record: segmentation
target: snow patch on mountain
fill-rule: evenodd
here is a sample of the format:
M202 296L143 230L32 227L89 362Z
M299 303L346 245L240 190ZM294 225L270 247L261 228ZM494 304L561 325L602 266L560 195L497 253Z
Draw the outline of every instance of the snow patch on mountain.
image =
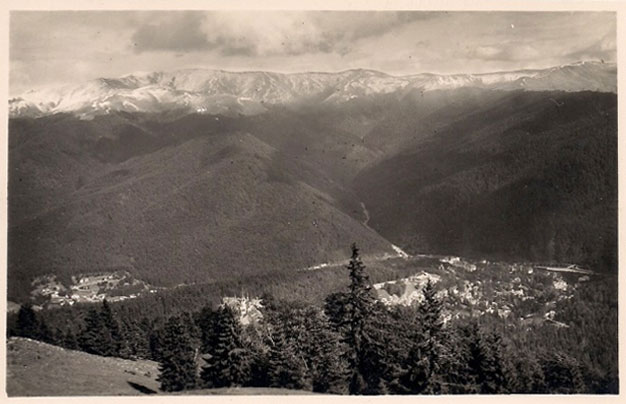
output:
M314 99L318 102L330 104L343 103L370 96L390 94L409 89L424 91L448 90L466 87L474 87L498 90L510 90L543 91L547 90L616 92L616 64L593 62L583 62L540 70L526 70L481 74L455 74L451 75L421 74L398 77L371 70L358 69L334 73L304 73L286 74L267 72L229 72L220 70L188 69L171 72L138 72L115 79L101 78L77 85L66 85L28 91L9 100L10 117L28 116L36 117L58 113L70 113L87 118L112 111L141 112L156 113L174 109L214 114L238 114L251 115L265 112L270 105L283 105Z

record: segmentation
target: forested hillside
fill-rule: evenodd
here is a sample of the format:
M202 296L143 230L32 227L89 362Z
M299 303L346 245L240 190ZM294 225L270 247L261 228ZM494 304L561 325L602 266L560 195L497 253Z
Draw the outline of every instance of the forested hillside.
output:
M54 274L65 278L75 274L124 269L141 279L157 285L170 286L182 283L209 282L224 278L236 279L280 270L289 272L325 261L340 259L347 252L343 241L348 235L379 254L392 252L390 243L348 213L360 208L353 195L311 164L280 151L249 133L239 131L210 133L198 128L191 138L181 139L151 130L145 124L114 126L121 134L107 143L100 130L101 121L84 124L89 132L79 139L69 137L63 128L81 122L69 117L56 117L60 122L41 126L25 135L17 129L11 134L18 139L11 153L11 218L9 222L9 260L10 298L23 301L30 291L30 282L37 275ZM126 138L130 132L136 140L130 143L144 145L131 149ZM102 144L109 144L110 155L101 156Z
M337 259L347 252L340 242L349 236L373 254L388 253L392 243L416 253L438 253L493 257L499 259L572 262L614 272L616 264L616 95L590 92L510 92L464 88L429 92L421 96L413 90L349 101L340 107L308 104L272 108L265 114L242 117L171 113L163 115L116 113L84 121L68 115L10 120L9 266L10 299L24 301L33 277L52 273L64 277L72 274L124 270L152 284L165 286L297 269ZM366 207L372 219L364 226Z
M414 253L423 252L545 261L582 263L604 271L617 271L617 121L616 96L611 93L511 93L492 104L451 120L444 126L415 142L396 154L360 172L353 184L372 215L370 225L386 238Z

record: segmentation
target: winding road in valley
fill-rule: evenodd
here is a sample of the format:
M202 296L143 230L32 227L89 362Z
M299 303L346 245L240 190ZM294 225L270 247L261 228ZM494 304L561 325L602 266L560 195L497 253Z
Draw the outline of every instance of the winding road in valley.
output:
M368 224L370 219L370 215L364 203L365 202L360 202L361 207L365 218L362 222L363 224L364 225L369 228Z
M393 244L390 245L395 254L386 253L379 255L369 255L361 257L365 261L373 262L382 261L395 258L409 259L411 256L405 252L399 247ZM297 271L312 271L332 267L344 266L348 264L349 260L340 260L342 261L326 262L303 268L298 268ZM369 227L370 215L364 203L360 202L364 217L362 224L370 230L375 231Z

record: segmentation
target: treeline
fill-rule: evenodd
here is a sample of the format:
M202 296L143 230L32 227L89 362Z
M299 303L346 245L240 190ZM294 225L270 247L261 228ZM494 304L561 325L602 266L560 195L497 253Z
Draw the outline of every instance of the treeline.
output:
M16 336L34 339L64 347L68 349L81 350L88 353L104 356L114 356L129 359L151 359L151 353L149 347L149 338L157 322L151 322L146 318L134 321L120 319L112 310L110 305L106 300L99 306L92 306L87 312L85 317L65 326L51 326L49 321L50 315L58 314L60 310L54 310L58 313L36 312L31 305L22 305L16 315L8 315L8 337Z
M617 393L617 350L607 349L600 364L589 362L578 350L576 337L568 343L566 331L547 331L555 327L521 331L508 326L499 318L487 316L443 321L443 302L432 283L425 285L422 302L412 307L383 305L375 299L370 281L355 246L349 266L349 283L345 290L327 296L322 306L301 302L286 302L264 294L261 321L244 326L240 323L238 310L227 305L207 306L199 311L152 319L120 320L106 303L90 309L79 332L51 332L42 317L27 307L22 308L9 327L10 334L31 337L100 355L151 359L159 362L161 390L168 391L235 386L273 387L339 394L424 394L589 393ZM590 355L599 355L603 345L586 345ZM588 339L596 338L592 330L583 330ZM611 293L601 294L600 299L612 301ZM607 329L602 338L609 339L613 330ZM595 314L606 315L602 308ZM570 310L564 315L575 316ZM613 361L615 368L606 364Z

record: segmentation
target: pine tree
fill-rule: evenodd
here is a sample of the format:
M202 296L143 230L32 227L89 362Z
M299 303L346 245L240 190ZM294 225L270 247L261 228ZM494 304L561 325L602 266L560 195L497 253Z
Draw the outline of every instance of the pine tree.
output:
M415 331L407 360L405 373L400 379L407 392L414 394L423 393L427 394L442 393L443 383L441 371L442 363L441 356L443 349L441 338L443 323L441 316L442 304L436 296L436 290L433 283L429 280L422 291L423 299L418 307L418 315L413 326Z
M481 342L483 343L484 359L481 365L481 377L479 380L481 383L481 394L498 394L507 393L508 381L505 375L505 370L504 359L502 353L502 342L499 334L492 332L482 338Z
M102 341L104 345L102 349L106 352L104 356L118 356L122 347L123 342L119 324L113 314L110 306L106 299L104 299L100 311L100 315L102 319L102 324L104 328L102 333L103 341Z
M41 341L53 344L58 342L55 334L51 331L46 322L43 318L38 318L38 329L36 338Z
M160 376L157 378L161 385L160 390L170 392L194 388L196 383L195 348L193 345L186 326L179 317L172 317L168 321L162 333L161 358L159 366Z
M341 291L339 292L332 293L325 298L324 311L325 315L326 315L333 330L341 334L347 334L348 331L346 321L348 317L347 308L349 307L348 303L349 293Z
M499 335L494 332L487 333L480 329L476 323L472 323L466 331L468 334L468 368L474 379L479 393L484 394L502 394L508 392L508 381L505 375L505 366L502 351L502 343Z
M250 378L249 385L255 387L270 387L269 366L269 346L264 339L265 335L258 327L251 330L249 340L246 345L250 354Z
M522 352L517 352L513 362L513 368L514 376L511 381L511 392L518 394L527 394L532 393L536 394L545 392L545 378L540 363L534 355Z
M389 393L388 380L392 378L392 374L394 366L393 359L389 345L389 339L393 337L389 334L385 328L387 325L386 318L388 313L385 307L381 305L374 305L363 326L361 347L359 357L359 370L360 376L357 380L357 384L364 380L364 384L359 394L373 394L377 395Z
M233 310L228 305L224 304L218 309L215 327L214 345L208 347L208 357L206 360L206 366L202 369L201 376L207 387L243 386L248 383L250 375L250 356L248 351L244 346L242 338L242 331L241 326Z
M198 315L197 324L200 331L201 347L202 352L209 352L216 343L217 320L218 316L218 312L214 311L210 306L207 306L202 308Z
M136 338L137 336L136 354L138 358L145 359L151 359L150 337L152 330L152 323L147 317L143 317L138 323L133 323L137 326L137 331Z
M314 308L308 312L305 318L306 329L305 333L306 341L304 349L308 359L308 365L312 381L312 390L316 392L340 394L345 393L347 388L347 372L345 360L345 345L341 342L339 333L332 330L327 317L318 308Z
M345 392L346 386L345 349L340 340L340 334L333 330L326 315L319 307L293 302L279 302L273 301L268 305L264 305L263 314L264 329L266 333L266 342L270 349L267 355L268 361L268 372L271 376L270 385L324 392L340 393Z
M21 337L25 337L35 339L39 339L40 327L39 321L36 314L32 308L32 306L27 304L28 305L22 305L18 311L16 329L16 335Z
M242 346L234 349L230 352L229 359L231 364L230 369L230 375L231 379L230 386L245 386L249 384L250 378L251 355L246 347Z
M442 360L441 356L443 351L441 337L443 322L441 315L442 305L436 294L436 290L432 282L429 279L422 292L424 297L419 306L422 336L424 337L422 345L425 356L428 363L428 368L424 385L423 392L427 394L441 393L442 387L442 379L441 370Z
M120 357L133 359L138 358L150 358L149 337L141 326L138 323L128 320L120 324L121 341L119 355Z
M108 352L108 347L104 346L106 338L105 333L106 331L101 317L99 311L92 307L88 312L85 321L85 327L79 335L79 345L82 350L88 353L105 356Z
M272 333L272 343L269 353L268 373L271 386L300 390L309 388L306 365L299 353L297 348L293 340L286 337L286 332L283 324L276 327Z
M163 329L158 328L156 327L150 332L148 340L150 356L150 359L157 362L160 362L163 356L163 348L162 350L163 342Z
M553 394L577 394L584 393L585 387L580 365L576 359L562 352L542 353L539 360L545 377L547 391Z
M380 353L383 348L380 344L380 338L376 338L378 331L374 325L373 317L374 313L375 299L369 279L359 255L359 250L355 244L351 244L352 254L347 268L349 272L350 283L348 291L344 298L344 308L338 312L344 317L338 320L338 328L344 332L344 341L348 348L346 352L346 360L350 374L348 390L350 394L368 394L383 393L385 389L381 376L384 371Z
M71 327L68 327L63 335L63 340L62 344L65 348L74 350L79 348L78 341L74 332Z
M328 337L327 342L320 345L319 359L316 367L313 372L312 391L322 393L343 394L347 392L347 371L345 362L342 358L342 354L343 348L337 336L332 333Z
M443 322L441 314L442 310L442 304L436 295L436 289L431 280L428 280L422 291L423 295L423 299L419 305L420 320L422 324L422 330L430 337L435 340L438 339L440 333L443 327Z
M439 334L439 343L438 359L439 374L435 375L435 383L441 387L440 394L461 394L476 393L474 380L469 371L468 361L469 351L463 339L460 337L458 328L451 325L450 327L444 327Z
M119 356L122 340L119 329L119 325L113 315L108 302L104 300L100 309L93 308L89 310L85 319L85 328L81 333L79 337L79 344L82 350L94 354L104 356Z

